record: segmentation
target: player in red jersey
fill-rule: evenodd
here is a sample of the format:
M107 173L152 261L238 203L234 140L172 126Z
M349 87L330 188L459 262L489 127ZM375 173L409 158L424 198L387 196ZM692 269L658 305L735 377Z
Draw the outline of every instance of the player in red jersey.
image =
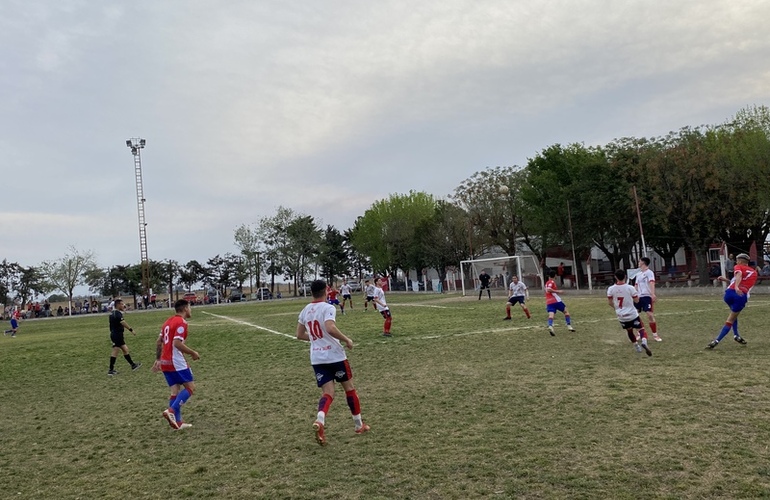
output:
M749 297L750 291L756 282L757 276L757 270L749 265L750 258L746 253L742 253L736 256L736 263L734 266L732 279L724 294L724 302L727 304L731 311L717 338L707 345L706 349L714 349L718 344L732 329L735 341L741 344L748 343L739 335L738 328L738 316L745 307ZM721 275L718 279L721 281L729 281Z
M339 293L335 288L331 286L327 286L327 291L326 289L327 297L327 302L332 305L340 305L341 313L344 314L344 307L337 298Z
M173 429L184 429L192 426L182 421L181 408L194 393L195 387L193 375L184 354L189 354L194 361L200 359L199 353L185 345L188 334L188 325L186 320L191 317L191 310L190 303L182 298L175 303L175 314L164 323L156 344L156 360L153 366L152 371L162 371L171 390L169 401L169 407L163 412L163 416Z
M548 329L551 336L555 336L553 325L553 321L556 310L564 313L567 327L570 332L574 332L575 330L571 324L571 318L565 303L564 303L558 294L563 292L557 288L554 278L556 275L556 271L552 270L549 273L549 279L545 285L546 308L548 313Z

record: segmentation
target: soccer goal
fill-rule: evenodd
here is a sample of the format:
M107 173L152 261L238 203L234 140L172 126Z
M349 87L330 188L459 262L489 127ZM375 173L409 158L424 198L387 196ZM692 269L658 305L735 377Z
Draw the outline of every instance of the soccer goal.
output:
M484 271L491 277L490 284L490 289L494 292L506 294L512 276L515 275L530 288L543 289L544 283L541 269L533 255L511 256L504 256L460 261L460 271L463 295L479 289L480 282L478 276Z

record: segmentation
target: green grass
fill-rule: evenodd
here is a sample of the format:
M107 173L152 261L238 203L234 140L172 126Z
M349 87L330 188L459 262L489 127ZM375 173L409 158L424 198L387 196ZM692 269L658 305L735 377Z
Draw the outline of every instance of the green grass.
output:
M188 342L203 358L193 364L198 391L183 410L193 429L174 433L160 416L168 397L163 376L150 372L156 335L169 310L127 313L126 318L139 335L126 337L134 358L145 365L136 373L119 357L117 377L106 377L110 347L106 315L22 322L17 339L0 337L0 498L9 498L523 498L770 498L770 388L770 342L765 319L770 298L756 293L740 320L741 333L750 344L741 346L728 339L714 351L703 350L722 325L728 311L718 295L662 295L656 309L663 343L652 343L653 358L635 353L600 291L594 295L565 295L578 333L569 334L558 316L555 339L546 332L543 299L534 296L529 302L534 318L528 321L517 307L512 322L503 322L505 299L483 300L454 296L388 294L393 313L393 339L380 338L382 319L377 313L357 310L338 318L338 324L357 344L349 355L369 434L355 436L345 398L339 390L327 420L328 447L317 446L310 430L319 396L309 364L308 345L250 324L293 336L303 299L194 308Z

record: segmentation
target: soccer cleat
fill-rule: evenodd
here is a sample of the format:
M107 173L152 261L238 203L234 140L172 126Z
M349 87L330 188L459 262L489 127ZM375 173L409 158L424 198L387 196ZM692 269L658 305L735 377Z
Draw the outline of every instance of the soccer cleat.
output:
M362 424L362 426L356 429L355 428L355 433L358 434L362 434L367 432L370 430L370 426L366 424Z
M142 366L142 363L134 363L136 364L132 365L132 371L134 371L138 369Z
M748 342L739 335L735 335L734 338L734 340L740 344L743 344L744 346Z
M118 374L119 373L115 370L109 370L107 374L109 375L107 376L113 376Z
M567 327L570 332L574 332L576 331L572 325L567 325Z
M555 336L555 332L554 331L553 326L549 326L548 329L551 336Z
M502 319L505 321L508 320L512 320L512 318L510 317L506 317Z
M636 352L641 353L642 351L642 346L639 344L635 344L635 346Z
M706 349L713 349L718 345L718 341L716 340L711 341L706 347Z
M325 446L327 443L324 432L324 425L317 421L313 423L313 427L315 434L315 438L319 445Z
M646 344L643 344L641 345L647 355L648 356L652 356L652 352L648 347Z
M190 428L192 427L192 424L186 423L179 423L177 428L176 429L176 430L180 430Z
M662 342L662 338L658 335L657 334L653 334L653 336L654 340L658 342Z
M392 336L391 333L387 332L383 332L382 335L384 337L390 337Z
M172 409L167 409L162 413L163 417L167 420L172 429L178 430L180 428L180 424L177 423L176 418L174 413Z

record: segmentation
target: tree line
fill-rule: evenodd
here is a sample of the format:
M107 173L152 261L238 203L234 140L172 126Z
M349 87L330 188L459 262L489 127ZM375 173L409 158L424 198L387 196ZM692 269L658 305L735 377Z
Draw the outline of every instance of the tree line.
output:
M307 278L319 275L331 281L340 276L361 277L365 274L395 275L397 271L436 269L442 279L462 261L498 248L512 256L527 250L542 260L553 249L574 246L578 258L585 261L593 247L601 249L613 267L633 267L632 257L643 253L639 220L643 222L645 243L670 265L682 247L695 255L700 282L708 282L708 249L715 243L725 242L735 253L748 251L753 244L761 253L770 228L770 110L765 106L746 107L724 124L683 128L657 138L620 138L602 146L586 146L581 143L548 146L523 165L489 167L473 174L444 199L424 192L393 194L372 204L344 233L329 224L324 228L311 216L283 207L251 224L243 224L234 230L234 244L239 252L217 255L204 262L150 261L151 288L166 291L179 286L189 290L199 283L217 289L226 297L229 289L267 285L273 290L276 280L290 282L295 292ZM29 268L4 260L0 266L0 297L6 305L12 298L24 303L34 296L59 291L71 299L75 287L85 284L100 295L142 295L140 264L99 267L92 253L70 248L66 257Z

